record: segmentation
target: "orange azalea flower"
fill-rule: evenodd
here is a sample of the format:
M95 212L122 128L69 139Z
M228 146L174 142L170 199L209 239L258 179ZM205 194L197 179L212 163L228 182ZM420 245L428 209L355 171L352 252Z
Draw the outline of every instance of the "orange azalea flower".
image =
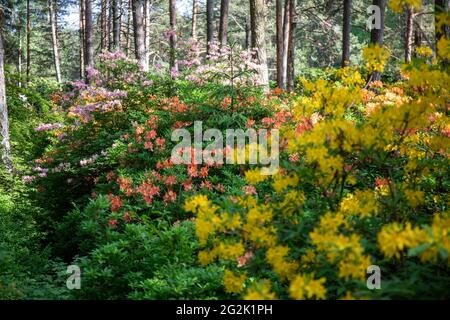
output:
M110 204L110 208L112 212L117 212L123 205L123 203L120 197L118 196L109 195Z
M165 183L166 186L172 186L176 184L177 182L177 180L175 176L170 176L166 178Z
M220 193L224 193L225 191L225 189L223 185L221 184L217 184L215 187L217 191L222 192Z
M253 257L253 253L250 251L248 252L246 252L245 255L242 256L237 258L238 267L242 267L248 264L248 263L251 259Z
M165 139L158 137L155 141L156 144L160 150L163 150L165 146Z
M147 150L153 151L153 143L150 141L146 141L144 144L144 148Z
M163 201L167 203L174 202L176 201L177 195L174 191L170 190L164 195L163 200Z
M199 177L202 178L206 178L208 175L208 169L209 171L208 167L202 167L200 171Z
M188 175L192 178L197 177L198 175L197 170L197 166L195 165L189 165L187 169Z
M111 228L115 228L117 226L118 222L118 220L116 219L110 219L108 222L108 223Z
M386 178L376 178L375 183L375 184L377 187L384 186L389 184L389 180Z
M192 182L193 181L189 180L187 181L182 184L183 188L185 191L189 191L192 190L193 186Z
M257 193L256 188L253 186L244 186L242 189L246 195L256 195Z
M124 221L128 223L131 221L131 216L129 212L126 212L123 216Z

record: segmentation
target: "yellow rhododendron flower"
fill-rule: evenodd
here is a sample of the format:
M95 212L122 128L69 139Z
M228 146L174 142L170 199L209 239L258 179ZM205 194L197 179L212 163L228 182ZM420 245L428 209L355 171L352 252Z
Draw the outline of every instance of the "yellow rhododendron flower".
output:
M244 286L244 283L247 277L245 274L238 275L229 270L225 270L224 275L224 283L225 291L229 293L239 293L243 290Z
M326 289L324 286L326 279L322 278L315 280L312 275L297 275L291 282L289 288L289 293L292 298L296 300L313 299L326 299Z

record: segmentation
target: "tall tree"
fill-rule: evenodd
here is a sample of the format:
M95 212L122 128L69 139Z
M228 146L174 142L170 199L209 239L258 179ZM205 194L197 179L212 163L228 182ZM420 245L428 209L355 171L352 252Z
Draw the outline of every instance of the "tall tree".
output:
M146 58L145 41L144 23L143 10L143 0L132 0L133 22L134 35L135 49L135 55L140 65L144 71L148 71L148 59Z
M283 0L276 0L276 46L277 86L282 89L286 89L287 78L288 70L288 65L289 45L291 29L292 25L291 20L291 16L293 12L291 9L292 8L292 4L290 0L285 0L283 9Z
M80 51L80 55L79 53L80 59L80 79L83 79L85 76L85 16L84 11L85 5L84 0L80 0L79 7L79 23Z
M282 60L283 58L283 42L284 44L283 37L283 0L275 0L275 5L276 27L276 56L277 80L277 84L278 88L283 88L284 83L283 78L284 73Z
M407 10L406 11L406 16L407 24L406 22L405 43L405 62L410 62L412 57L413 38L414 30L414 9L412 6L408 6Z
M22 11L22 7L23 6L19 5L18 12L17 26L18 42L18 52L17 50L18 64L19 83L19 87L23 86L22 85L22 81L21 76L22 78L23 60L23 43L22 45L23 39L23 29Z
M245 20L245 49L249 50L251 45L251 25L249 17L246 17Z
M26 80L27 84L30 80L31 66L31 13L30 0L27 0L26 5Z
M207 49L207 53L209 53L210 43L213 41L214 37L214 0L206 0L206 16L207 20L206 25L206 35Z
M132 26L131 28L132 22L132 0L128 0L127 20L126 29L126 51L127 55L131 55L131 42L132 44L131 34Z
M107 13L107 0L101 0L101 4L100 23L100 46L102 51L108 48L107 40L108 38L108 32L107 28L108 24Z
M93 23L92 0L84 0L85 7L84 9L85 17L84 21L85 25L85 34L84 38L85 42L84 48L85 47L84 59L85 69L85 77L87 81L87 74L88 68L92 68L94 65L94 57L93 34Z
M294 84L295 76L295 40L296 18L296 0L287 0L290 2L289 9L289 31L287 51L288 52L287 57L287 65L286 69L287 75L286 74L287 90L290 92L294 90L295 82Z
M386 0L373 0L372 4L379 7L380 9L380 28L373 28L371 31L371 37L370 41L372 45L378 44L381 48L383 46L384 40L385 18ZM375 70L371 76L371 81L375 81L380 80L381 76L380 72L376 71Z
M265 91L269 91L269 81L267 61L266 43L265 34L265 0L250 0L250 14L251 20L252 42L252 46L255 51L255 57L258 62L259 66L258 74L259 78L259 83Z
M342 67L344 67L348 65L350 60L350 48L351 26L351 20L352 4L352 0L344 0L343 19L343 24L342 57Z
M193 40L197 40L197 10L198 12L197 0L193 0L192 9L192 21L191 36Z
M61 73L60 58L58 44L57 27L56 18L57 20L57 15L55 11L55 9L54 0L48 0L49 19L50 27L51 27L52 43L53 54L54 64L57 82L62 82Z
M113 4L113 0L109 0L108 12L107 27L108 45L108 49L110 52L113 51Z
M3 31L4 12L2 6L0 6L0 131L1 141L0 146L1 158L4 165L8 172L12 173L13 169L10 153L11 153L11 150L9 134L9 123L5 84L4 61Z
M112 3L112 8L113 18L112 16L113 22L112 21L113 29L113 47L116 51L120 49L120 15L119 0L113 0Z
M291 0L285 0L284 12L283 25L283 37L282 35L283 40L282 45L282 59L281 63L282 67L282 88L286 90L286 85L288 69L288 59L289 41L291 24L290 20L291 16Z
M417 16L416 22L415 22L417 27L414 28L414 46L417 48L422 46L423 38L423 14L421 13L420 12Z
M440 28L437 23L436 23L439 18L439 16L449 11L450 7L450 0L435 0L434 10L435 22L435 39L436 45L439 40L444 36L448 38L450 37L450 26L448 25L442 25Z
M229 13L229 0L221 0L220 18L219 29L219 39L221 46L225 46L227 44L228 28L228 23L229 17L228 19Z
M169 42L170 40L170 67L171 75L174 79L175 78L177 73L178 73L178 65L176 59L176 44L177 40L176 29L176 0L169 0L169 5L170 25L170 29L171 29Z
M149 58L148 54L150 45L149 38L150 31L149 30L150 25L149 20L149 15L148 0L144 0L143 3L143 13L144 19L143 17L144 25L144 33L145 43L146 57L147 61Z

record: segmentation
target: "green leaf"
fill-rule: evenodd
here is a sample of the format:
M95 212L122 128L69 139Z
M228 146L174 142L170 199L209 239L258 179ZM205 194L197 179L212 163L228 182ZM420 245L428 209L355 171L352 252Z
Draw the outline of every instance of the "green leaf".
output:
M422 253L428 249L429 249L431 245L430 243L427 243L423 244L411 249L408 251L408 255L409 257L416 256Z

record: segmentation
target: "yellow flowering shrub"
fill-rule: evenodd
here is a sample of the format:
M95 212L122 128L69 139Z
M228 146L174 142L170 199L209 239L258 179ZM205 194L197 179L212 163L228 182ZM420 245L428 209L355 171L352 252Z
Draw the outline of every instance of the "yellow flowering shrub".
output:
M390 55L389 51L387 49L376 44L377 45L372 45L363 49L363 57L366 63L365 65L368 72L370 73L376 71L383 72Z
M369 79L372 72L384 70L390 54L386 49L374 46L364 49L365 75L352 67L330 72L330 80L309 81L301 78L301 91L290 107L292 117L282 125L281 169L274 176L262 175L259 167L243 167L243 179L252 189L244 195L214 198L198 195L186 200L185 210L196 214L196 231L200 241L199 261L203 264L218 263L225 266L224 285L226 291L247 299L363 299L388 295L389 290L377 295L366 287L368 266L379 265L388 287L399 280L407 286L433 272L448 274L450 265L450 219L448 207L450 127L448 108L450 79L448 72L437 60L421 59L402 67L403 82L392 84L378 82L366 84L362 79ZM448 57L448 41L441 38L438 46L440 60ZM402 7L406 5L416 6L416 1L399 1L390 5ZM420 56L430 57L430 48L421 47L416 50ZM414 273L420 274L415 279L409 277Z

